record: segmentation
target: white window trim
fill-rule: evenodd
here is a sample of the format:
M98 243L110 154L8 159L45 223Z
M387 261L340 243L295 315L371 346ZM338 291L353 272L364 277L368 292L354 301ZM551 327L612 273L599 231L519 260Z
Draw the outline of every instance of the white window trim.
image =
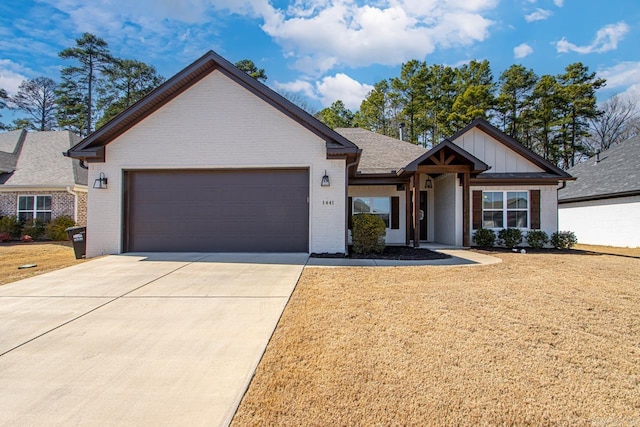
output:
M18 219L20 217L20 213L25 212L30 212L33 214L33 218L36 218L37 213L39 212L52 214L52 209L46 210L37 210L37 197L51 197L51 206L53 202L53 196L49 194L42 194L32 195L26 194L28 195L18 195L16 208L17 212L16 215ZM20 197L29 197L34 198L33 205L34 206L32 210L20 210Z
M482 190L483 198L485 193L503 193L503 205L502 209L484 209L484 203L482 203L482 228L484 228L484 212L495 212L502 211L503 219L503 227L488 227L488 229L494 230L498 230L510 228L517 228L521 230L530 230L531 224L531 195L530 190ZM521 211L527 212L527 222L526 227L509 227L507 223L508 221L508 211ZM508 208L507 197L507 193L527 193L527 209L519 208Z

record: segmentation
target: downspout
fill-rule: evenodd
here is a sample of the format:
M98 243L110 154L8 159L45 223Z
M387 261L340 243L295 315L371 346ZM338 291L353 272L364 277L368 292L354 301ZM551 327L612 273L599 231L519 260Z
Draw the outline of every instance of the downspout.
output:
M349 169L359 163L358 155L353 162L346 164L345 173L345 221L346 219L345 226L346 224L345 231L345 256L349 256L348 249L348 236L349 230L348 226L349 222L348 214L349 210L348 201L349 203L348 189L349 173Z
M559 232L559 196L558 192L563 189L566 188L567 182L565 179L563 182L562 180L562 185L558 188L557 189L556 204L557 202L556 213L556 232Z
M72 191L71 186L66 186L66 191L70 194L74 196L74 222L77 223L78 219L78 195L76 192Z

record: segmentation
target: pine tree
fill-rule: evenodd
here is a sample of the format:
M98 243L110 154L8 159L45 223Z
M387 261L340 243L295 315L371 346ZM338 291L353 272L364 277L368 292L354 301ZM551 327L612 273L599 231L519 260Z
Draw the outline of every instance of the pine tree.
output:
M5 109L7 106L7 101L9 97L5 89L0 88L0 110ZM8 128L4 123L0 122L0 130L4 130ZM0 115L1 118L3 116L1 115Z
M158 75L154 67L139 61L127 59L114 59L112 64L106 66L104 72L106 79L104 85L98 90L99 96L97 104L98 109L104 112L103 116L98 120L96 128L99 128L130 106L139 100L162 83L164 78Z
M452 110L448 118L451 126L456 131L462 128L475 119L480 117L488 121L491 117L491 112L495 104L495 96L494 98L495 85L489 63L487 60L480 62L473 60L471 62L460 67L456 71L456 78L455 82L457 95L455 100L452 106Z
M54 80L47 77L38 77L34 79L23 81L20 85L17 94L10 99L17 109L27 113L28 117L15 120L16 125L34 130L43 131L52 130L56 125L56 116L57 102L55 93L57 86Z
M264 83L267 79L266 73L264 69L259 69L252 60L247 59L243 59L235 63L235 66L242 71L243 71L249 75L253 78Z
M521 140L526 131L527 123L520 120L520 117L526 109L530 108L531 94L538 78L532 69L527 69L521 65L513 65L502 73L499 79L500 87L500 92L497 98L497 109L502 117L503 126L503 131L517 140Z
M97 115L95 106L97 90L104 80L103 73L107 67L113 63L113 59L109 51L107 42L91 33L84 33L81 38L76 39L76 46L65 49L59 53L60 58L78 61L79 65L66 67L61 70L61 83L58 88L58 120L60 126L74 130L85 136L92 132L94 120Z
M396 103L400 111L399 120L405 123L408 127L407 136L407 141L415 144L419 144L419 137L424 127L423 111L425 98L426 63L416 60L412 60L402 65L400 76L392 79L391 84L393 90L392 99L392 103Z
M332 129L343 127L354 127L354 115L350 110L349 111L341 100L337 100L329 107L325 108L316 114L316 118L323 122Z

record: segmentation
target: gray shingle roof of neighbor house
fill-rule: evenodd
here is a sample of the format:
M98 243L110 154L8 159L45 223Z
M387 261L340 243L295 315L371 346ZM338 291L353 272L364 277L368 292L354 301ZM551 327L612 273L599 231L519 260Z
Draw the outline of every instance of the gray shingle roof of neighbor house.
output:
M14 186L57 187L79 185L87 185L87 170L80 167L78 160L71 159L63 156L63 152L79 142L80 138L71 132L67 131L54 131L32 132L20 131L24 137L14 168L6 173L0 174L0 186L5 187Z
M121 113L102 127L91 134L79 143L67 151L68 156L85 160L89 162L103 162L105 157L104 152L106 145L164 105L195 84L201 79L216 69L309 130L325 140L328 156L346 156L350 163L358 160L360 150L351 142L285 98L239 69L213 51L209 51L201 57Z
M600 161L596 163L596 156L574 166L567 171L578 179L574 182L568 182L566 188L559 190L559 203L584 200L592 200L635 195L640 195L640 136L636 136L600 153Z
M0 134L0 174L11 172L15 170L16 165L19 153L27 131L21 130L8 131Z
M395 173L400 170L420 156L424 154L427 150L419 146L361 128L337 128L334 130L352 142L362 150L360 161L358 167L358 172L369 174L384 173Z

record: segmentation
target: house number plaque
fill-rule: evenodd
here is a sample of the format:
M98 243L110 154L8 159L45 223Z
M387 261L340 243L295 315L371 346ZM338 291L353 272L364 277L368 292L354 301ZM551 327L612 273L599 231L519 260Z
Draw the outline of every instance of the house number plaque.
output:
M323 205L334 205L334 201L332 200L323 200Z

